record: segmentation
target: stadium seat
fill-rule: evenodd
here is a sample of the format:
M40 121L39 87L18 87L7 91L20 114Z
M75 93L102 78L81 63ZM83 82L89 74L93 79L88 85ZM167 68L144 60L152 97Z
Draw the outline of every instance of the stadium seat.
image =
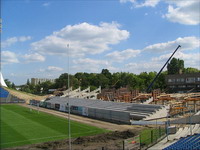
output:
M175 143L174 143L171 145L163 149L166 150L187 150L200 149L200 134L196 134L198 135L193 135L188 137L182 138Z

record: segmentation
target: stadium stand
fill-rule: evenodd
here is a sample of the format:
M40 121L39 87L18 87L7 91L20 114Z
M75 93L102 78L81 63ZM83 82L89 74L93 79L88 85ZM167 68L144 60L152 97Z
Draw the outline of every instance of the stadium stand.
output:
M64 97L77 98L82 98L86 99L84 98L93 99L97 99L97 95L101 92L101 87L97 88L96 90L90 91L90 87L87 88L81 91L81 87L78 88L74 90L73 91L71 86L70 88L64 91L63 90L63 95L60 97Z
M149 99L143 102L143 104L151 104L149 103L153 102L154 98L153 100L153 97L150 97Z
M149 150L161 149L170 150L176 149L177 150L189 149L193 150L194 147L191 147L191 143L192 144L196 145L195 144L200 142L200 138L199 135L197 139L197 136L195 136L200 134L200 124L194 124L196 125L187 126L183 128L179 128L179 130L174 134L169 135L169 136L164 138L164 139L148 149ZM185 145L185 147L177 147L176 148L176 143L181 140L182 142L182 140L184 141ZM195 139L191 138L194 140L189 143L185 142L190 140L189 139L192 137L195 137ZM175 145L175 146L170 147L171 145ZM185 139L187 139L188 140L183 140ZM198 148L200 147L195 147ZM168 149L165 149L166 148Z
M9 92L4 89L5 88L0 87L0 98L7 98L9 94Z
M0 103L5 103L9 95L9 92L4 89L5 88L0 87L0 100L1 98Z
M16 97L16 96L11 95L7 90L2 87L0 87L0 103L25 103L25 101Z
M198 134L199 133L200 135L200 124L196 124L192 131L193 134Z
M81 115L85 114L84 110L87 110L88 115L86 116L98 117L99 119L103 118L104 119L112 119L113 115L114 116L116 120L117 113L119 115L116 121L130 123L131 120L143 120L147 118L152 119L156 119L155 117L161 118L167 116L167 112L162 110L166 108L162 105L143 104L129 103L114 102L110 101L94 100L89 99L71 98L69 99L65 97L53 97L49 100L42 102L41 102L40 106L49 108L52 106L56 105L57 110L63 111L67 112L68 102L70 99L70 105L72 112L72 113ZM55 108L51 108L51 109L55 109ZM164 113L159 113L162 112Z
M165 148L163 149L166 150L196 150L200 149L200 134L196 134L198 135L193 135L188 137L182 138L176 142Z

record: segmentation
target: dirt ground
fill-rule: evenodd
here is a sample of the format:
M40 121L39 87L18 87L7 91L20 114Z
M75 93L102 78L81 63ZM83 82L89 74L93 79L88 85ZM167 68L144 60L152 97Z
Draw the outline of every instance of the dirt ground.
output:
M80 137L73 139L71 139L71 146L73 150L122 150L123 148L123 140L126 139L131 138L139 134L140 131L147 127L140 126L126 125L120 125L97 120L75 115L70 115L70 119L76 121L87 124L106 129L113 131L111 132L105 133L97 135L84 137ZM54 141L37 144L35 144L24 146L5 149L8 150L60 150L65 149L65 150L69 149L69 141L67 140L57 140L59 141ZM58 116L65 118L68 118L68 114L61 112L53 110L43 108L39 108L39 111L45 112ZM20 105L37 110L38 108L34 106L32 106L25 104L20 104Z
M123 140L129 138L133 137L138 134L139 131L137 130L127 130L125 131L116 131L102 134L93 136L81 137L75 138L77 139L72 139L71 146L72 149L75 150L122 150L123 148ZM44 142L46 143L35 144L19 147L12 148L6 149L4 150L65 150L63 149L68 150L69 148L69 141L67 140L58 140L60 141Z
M15 90L8 88L3 87L8 91L9 91L10 94L15 96L19 98L20 99L22 99L26 101L26 103L29 103L29 100L31 99L40 100L38 101L42 100L47 99L45 98L49 97L49 95L41 96L36 95L28 93L27 93L20 91Z

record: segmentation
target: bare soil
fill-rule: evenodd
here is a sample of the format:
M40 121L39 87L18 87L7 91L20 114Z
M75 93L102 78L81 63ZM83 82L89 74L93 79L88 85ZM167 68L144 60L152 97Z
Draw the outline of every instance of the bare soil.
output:
M26 103L29 103L29 100L34 99L35 100L39 100L40 101L46 99L48 96L49 98L49 95L41 96L36 95L28 93L27 93L20 91L15 90L8 88L3 87L8 91L9 91L10 94L15 96L20 99L22 99L26 101Z
M81 137L76 138L71 140L71 146L73 150L122 150L123 148L123 140L129 138L133 137L139 133L139 130L128 130L124 131L116 131L102 134L93 136ZM69 141L67 140L58 140L60 141L44 142L46 143L35 144L19 147L12 148L6 149L4 150L36 150L34 149L41 150L61 150L63 149L68 150L69 148Z

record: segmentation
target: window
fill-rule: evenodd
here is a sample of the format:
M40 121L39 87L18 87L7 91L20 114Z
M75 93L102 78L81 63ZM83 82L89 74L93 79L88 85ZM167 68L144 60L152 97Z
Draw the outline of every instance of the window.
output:
M185 88L187 86L185 85L179 85L178 88Z
M192 88L196 87L194 86L196 85L187 85L187 87Z
M175 88L175 86L173 84L172 86L168 86L171 88Z
M186 83L194 83L195 82L195 78L193 77L189 77L187 78L186 79Z
M177 77L176 82L184 82L184 78L178 78Z
M175 82L175 79L168 79L168 82Z
M198 76L196 81L200 81L200 76L199 78Z

